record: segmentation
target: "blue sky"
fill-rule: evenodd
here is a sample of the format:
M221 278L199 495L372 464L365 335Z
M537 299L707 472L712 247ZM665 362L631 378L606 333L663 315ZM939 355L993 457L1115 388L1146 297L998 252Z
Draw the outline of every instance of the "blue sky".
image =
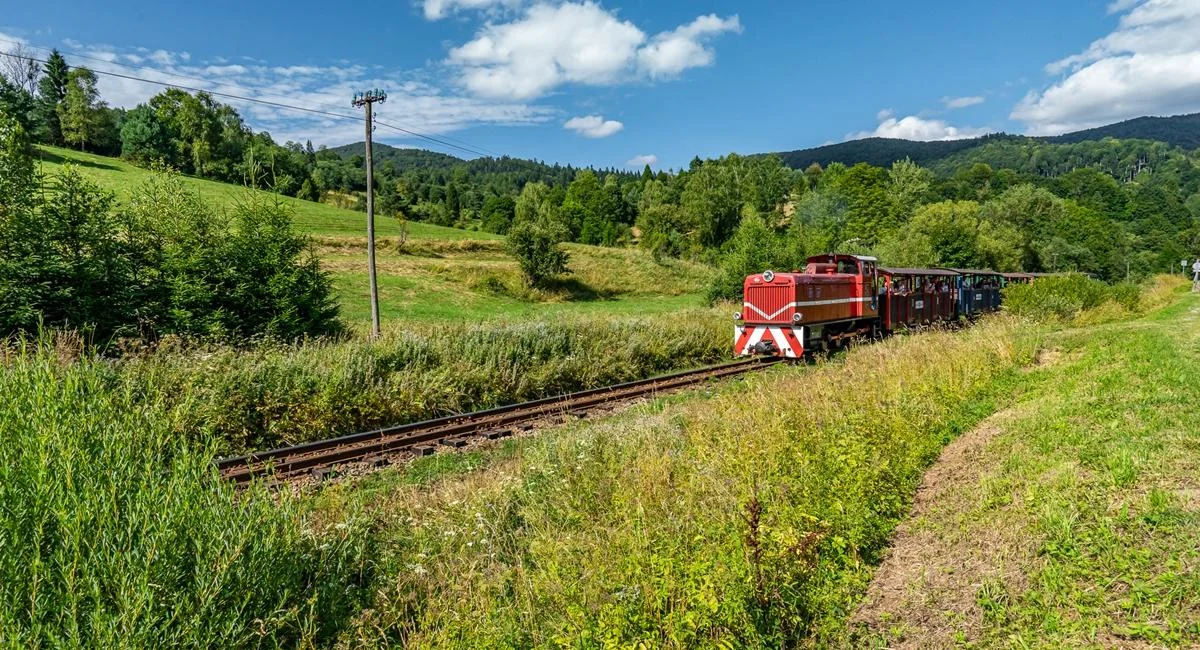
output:
M32 48L59 47L73 64L344 113L354 90L381 86L391 93L379 119L491 152L582 165L622 167L653 159L655 168L679 168L695 156L789 150L875 134L922 139L966 137L989 131L1050 134L1138 116L1200 111L1200 0L1168 0L857 3L704 0L674 1L404 0L370 5L302 0L181 3L63 0L52 3L9 3L0 19L0 51L19 41ZM268 130L280 141L292 139L335 145L361 140L361 124L232 101L256 130ZM105 77L100 86L109 104L131 107L162 89L139 82ZM379 140L444 150L380 127Z

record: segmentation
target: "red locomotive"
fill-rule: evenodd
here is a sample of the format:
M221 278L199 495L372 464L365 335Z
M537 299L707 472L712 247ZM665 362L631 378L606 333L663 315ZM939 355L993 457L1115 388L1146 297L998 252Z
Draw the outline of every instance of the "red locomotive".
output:
M838 254L809 257L804 272L776 273L769 271L749 276L744 280L744 302L742 311L735 316L735 352L741 357L755 354L799 358L808 350L838 346L851 337L873 334L878 325L879 305L877 260L872 257Z
M953 321L1000 309L1000 288L1011 282L1030 282L1033 274L1002 274L987 270L938 268L899 268L879 267L876 258L842 253L810 257L803 272L777 273L770 271L748 276L744 282L744 308L735 315L734 351L737 356L759 355L798 358L808 351L837 348L852 338L890 332L896 329Z

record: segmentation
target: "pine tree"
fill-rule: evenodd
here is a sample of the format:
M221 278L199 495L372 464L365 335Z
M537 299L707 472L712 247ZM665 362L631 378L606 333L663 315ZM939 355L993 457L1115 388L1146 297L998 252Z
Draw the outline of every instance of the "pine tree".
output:
M54 145L64 145L58 111L59 106L65 98L70 70L63 56L55 48L48 59L38 86L39 96L38 118L41 123L42 139Z
M101 127L104 104L100 102L96 74L87 68L81 67L70 72L65 96L59 107L58 114L62 136L65 142L78 146L81 151L90 143L95 140Z

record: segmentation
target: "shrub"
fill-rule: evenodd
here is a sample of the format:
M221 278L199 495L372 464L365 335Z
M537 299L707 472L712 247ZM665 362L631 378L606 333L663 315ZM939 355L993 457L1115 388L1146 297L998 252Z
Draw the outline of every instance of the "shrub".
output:
M1082 312L1099 306L1107 301L1112 300L1131 310L1137 309L1140 290L1135 286L1126 284L1113 287L1079 273L1039 278L1028 284L1012 284L1005 288L1003 302L1005 309L1017 315L1039 319L1054 318L1062 319L1073 318Z
M721 259L719 274L708 287L706 295L710 303L720 300L741 300L744 282L747 275L759 273L771 268L782 271L790 270L798 264L797 252L758 215L750 215L744 218L727 246L728 250Z
M512 226L509 230L506 239L507 250L517 261L528 284L538 286L551 277L568 272L567 263L570 256L559 245L565 235L552 227L536 222L523 222Z
M308 239L292 230L290 213L278 197L264 199L250 194L227 215L213 211L173 173L162 172L136 191L129 205L119 210L113 198L69 165L48 183L45 192L34 192L37 182L22 131L0 118L0 334L34 330L42 323L85 330L101 342L116 336L155 336L172 333L241 339L263 336L287 339L335 333L340 329L331 281L310 249Z

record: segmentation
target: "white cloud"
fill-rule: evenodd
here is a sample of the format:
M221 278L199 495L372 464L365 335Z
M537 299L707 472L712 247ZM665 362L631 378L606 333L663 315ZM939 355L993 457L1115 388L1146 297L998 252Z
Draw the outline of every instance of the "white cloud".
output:
M215 99L234 106L253 129L269 131L278 142L311 140L331 147L363 139L361 118L348 104L354 92L367 88L384 88L390 93L387 103L376 107L378 120L429 135L443 134L478 125L521 125L547 123L557 118L557 110L513 101L489 101L439 88L427 71L388 71L355 64L323 65L274 65L247 57L213 57L214 61L242 60L242 64L189 64L187 53L129 47L124 49L84 44L75 49L91 58L63 54L72 66L83 65L102 73L108 72L139 77L156 82L179 85L352 116L351 120L302 112L224 97ZM114 107L132 108L164 90L163 85L101 74L97 77L102 99ZM394 144L446 149L437 145L378 126L376 136L380 141ZM455 155L469 155L460 151L447 150Z
M894 116L894 110L890 108L884 108L879 111L876 116L877 121L881 122L886 120Z
M614 120L605 120L603 116L597 115L590 115L570 118L563 126L567 129L574 131L588 138L602 138L610 136L622 130L624 126L622 122Z
M638 67L652 78L677 75L688 68L709 66L715 58L713 51L704 44L708 39L726 32L740 33L742 29L738 15L723 19L711 13L710 15L697 17L693 22L669 32L664 32L654 37L650 43L640 49L638 53Z
M959 109L984 103L985 98L981 96L965 96L963 97L943 97L941 101L946 108L952 110Z
M1136 6L1140 0L1115 0L1109 4L1107 8L1107 13L1110 14L1121 13Z
M647 165L654 166L658 161L657 155L652 154L645 154L641 155L637 155L626 162L626 166L640 168Z
M423 10L425 18L429 20L438 20L446 17L461 10L492 10L500 8L512 9L520 6L522 0L423 0Z
M1084 51L1048 64L1045 69L1049 74L1066 76L1042 90L1030 92L1013 108L1010 118L1027 123L1029 133L1052 134L1096 126L1148 114L1161 115L1200 111L1200 0L1146 0L1142 2L1119 0L1109 5L1110 12L1123 13L1114 31L1090 44Z
M923 118L916 116L908 116L898 119L894 117L890 111L881 111L878 117L884 118L874 131L863 131L846 135L846 140L850 140L871 137L896 138L923 141L955 140L980 136L990 132L986 129L979 129L968 127L955 127L941 120Z
M672 77L689 68L710 65L716 55L704 44L719 33L741 30L737 16L723 19L713 15L699 17L692 22L649 39L641 29L589 0L554 5L541 3L530 6L518 20L505 23L487 23L474 39L450 51L447 63L459 69L459 78L463 86L480 96L526 100L544 95L563 84L609 85L641 78Z

